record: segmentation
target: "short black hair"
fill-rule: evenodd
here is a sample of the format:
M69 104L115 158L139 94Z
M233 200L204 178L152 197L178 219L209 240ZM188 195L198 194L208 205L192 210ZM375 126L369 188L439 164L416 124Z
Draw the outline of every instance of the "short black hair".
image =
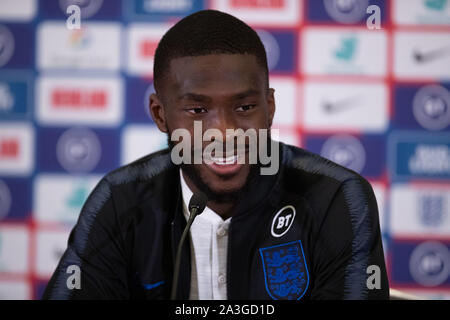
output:
M157 92L164 76L168 72L170 65L170 61L175 58L200 56L212 54L245 54L254 55L265 73L267 85L268 85L268 73L267 58L265 48L258 35L252 28L242 21L229 14L214 10L203 10L192 14L182 19L166 32L159 43L155 53L154 62L154 86Z

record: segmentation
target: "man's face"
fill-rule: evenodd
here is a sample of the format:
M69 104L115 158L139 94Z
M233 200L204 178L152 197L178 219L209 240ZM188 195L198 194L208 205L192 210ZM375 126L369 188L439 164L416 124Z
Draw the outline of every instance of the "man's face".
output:
M226 129L241 129L245 131L251 128L257 130L270 128L275 110L273 89L268 89L264 70L257 62L256 57L252 55L230 54L215 54L196 57L185 57L173 59L171 63L169 73L163 81L162 90L158 94L151 97L151 112L155 121L160 129L170 135L177 128L187 129L194 138L194 121L202 121L202 132L212 128L221 130L224 145L227 140ZM213 156L217 161L210 164L192 164L183 166L183 170L196 185L200 189L207 187L208 191L218 196L230 194L235 194L244 187L251 170L247 154L245 164L240 164L235 161L228 164L233 155L225 153L225 146L223 155L220 159ZM202 141L203 149L212 142ZM192 140L192 149L195 146Z

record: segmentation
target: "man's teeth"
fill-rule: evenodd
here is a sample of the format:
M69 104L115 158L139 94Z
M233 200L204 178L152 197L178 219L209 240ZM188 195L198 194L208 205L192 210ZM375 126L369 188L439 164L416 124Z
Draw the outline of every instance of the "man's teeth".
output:
M226 158L221 158L211 157L211 159L215 164L222 165L228 165L233 164L237 162L238 157L236 154L235 156L231 156Z

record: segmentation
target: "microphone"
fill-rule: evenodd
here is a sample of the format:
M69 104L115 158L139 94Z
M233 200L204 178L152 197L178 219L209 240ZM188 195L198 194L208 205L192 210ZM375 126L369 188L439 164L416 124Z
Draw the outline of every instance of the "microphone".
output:
M178 280L179 276L179 271L181 259L181 255L183 244L185 239L196 216L202 213L206 206L207 198L205 194L201 192L197 192L191 197L188 208L190 213L190 215L185 228L183 232L179 243L177 249L176 257L175 262L173 279L171 293L171 300L175 300L177 291Z

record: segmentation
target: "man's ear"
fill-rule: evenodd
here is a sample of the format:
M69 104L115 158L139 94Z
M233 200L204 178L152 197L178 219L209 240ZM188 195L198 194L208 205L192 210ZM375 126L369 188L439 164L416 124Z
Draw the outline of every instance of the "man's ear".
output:
M149 110L152 118L155 123L160 131L166 133L168 132L167 124L165 116L165 113L163 105L157 95L157 94L154 93L150 95L149 100Z
M272 88L269 88L268 90L268 94L267 98L268 106L269 126L269 129L272 125L272 122L274 117L275 111L276 110L274 92L276 91Z

